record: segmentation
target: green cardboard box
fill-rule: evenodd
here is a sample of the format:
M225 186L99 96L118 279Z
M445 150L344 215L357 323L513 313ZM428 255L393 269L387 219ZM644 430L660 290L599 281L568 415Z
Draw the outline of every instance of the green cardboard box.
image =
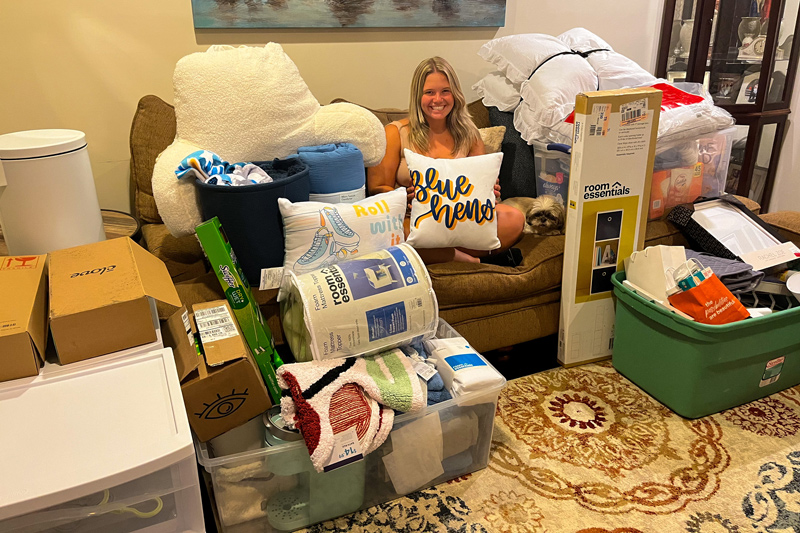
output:
M214 217L196 227L196 234L221 285L252 353L255 358L273 401L277 405L281 397L281 390L277 383L275 368L283 363L274 348L274 341L270 330L265 322L258 306L254 301L250 287L218 218Z

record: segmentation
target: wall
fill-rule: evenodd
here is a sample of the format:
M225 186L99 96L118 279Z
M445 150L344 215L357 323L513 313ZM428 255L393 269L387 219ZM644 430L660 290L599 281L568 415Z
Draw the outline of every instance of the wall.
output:
M793 91L793 95L790 107L794 112L790 115L787 123L786 132L778 164L775 183L771 199L770 211L789 210L800 210L800 181L798 174L800 167L800 125L800 120L795 118L800 111L800 70L799 68ZM797 19L798 2L791 1L786 4L783 20L787 23ZM783 42L787 35L792 33L791 24L787 24L781 29L779 42Z
M425 57L438 54L453 62L471 101L476 95L468 88L492 68L476 55L480 46L493 37L519 33L538 32L554 34L582 25L605 38L617 50L651 70L654 66L663 1L657 0L638 2L591 2L584 0L507 0L506 26L499 29L331 29L312 31L270 30L218 31L194 31L190 0L50 0L22 1L2 0L0 23L0 48L3 58L0 79L0 133L39 128L74 128L86 132L101 207L129 211L128 134L138 98L152 93L172 102L171 76L176 60L189 53L205 50L211 44L262 44L272 40L283 44L316 97L324 104L338 96L369 106L406 107L409 79L416 64Z

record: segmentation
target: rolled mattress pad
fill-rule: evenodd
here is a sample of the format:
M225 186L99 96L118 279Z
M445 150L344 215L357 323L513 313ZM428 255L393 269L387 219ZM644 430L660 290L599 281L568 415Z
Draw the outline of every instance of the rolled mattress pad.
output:
M288 296L280 303L285 338L297 361L322 360L372 354L403 345L414 339L428 339L434 336L438 321L438 305L426 267L413 248L406 243L300 275L290 273Z

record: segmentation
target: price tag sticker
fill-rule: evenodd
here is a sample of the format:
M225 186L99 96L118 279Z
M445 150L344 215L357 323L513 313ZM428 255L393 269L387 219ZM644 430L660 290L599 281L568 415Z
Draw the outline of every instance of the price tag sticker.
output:
M417 374L423 379L427 382L435 375L436 375L437 371L433 368L427 364L419 361L413 361L413 367Z
M609 130L609 119L611 112L611 104L594 104L593 106L592 113L588 122L589 136L606 136Z
M283 267L275 267L273 268L266 268L261 270L261 277L259 287L260 290L266 290L278 288L280 287L284 271Z
M363 455L360 443L357 436L355 428L352 427L347 430L334 436L336 437L331 455L323 469L326 472L339 468L363 459Z

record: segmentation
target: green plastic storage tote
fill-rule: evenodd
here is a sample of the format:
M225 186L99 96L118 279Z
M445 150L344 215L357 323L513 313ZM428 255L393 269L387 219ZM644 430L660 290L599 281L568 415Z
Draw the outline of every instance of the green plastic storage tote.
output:
M767 396L800 383L800 307L725 325L706 325L682 318L646 300L624 286L625 272L617 272L611 277L617 299L615 335L612 360L614 368L652 396L683 417L699 418Z

